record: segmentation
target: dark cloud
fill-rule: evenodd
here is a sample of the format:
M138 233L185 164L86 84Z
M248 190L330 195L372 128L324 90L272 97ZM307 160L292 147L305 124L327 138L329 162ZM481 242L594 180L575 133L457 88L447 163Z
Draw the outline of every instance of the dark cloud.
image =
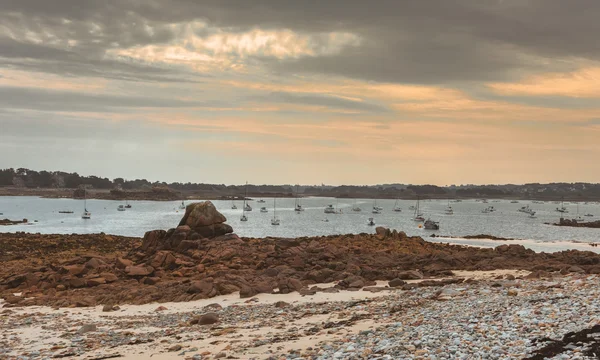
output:
M376 112L380 113L390 111L387 107L371 103L359 101L354 101L338 97L323 95L313 95L297 94L285 92L273 92L266 95L248 97L250 101L259 101L265 103L280 103L326 107L331 109L348 110L367 112Z
M257 28L268 29L291 29L302 33L351 32L361 37L362 44L344 49L340 54L283 61L266 60L263 64L279 72L330 74L369 80L417 83L449 83L506 79L529 72L555 70L559 67L569 68L569 59L600 60L600 48L597 44L596 34L600 33L600 0L373 0L284 1L278 0L163 0L59 0L49 1L27 0L0 0L0 23L19 36L11 44L6 36L0 42L0 65L83 76L102 76L134 80L170 80L181 68L160 69L147 64L125 63L105 56L106 51L140 45L168 43L176 36L171 24L200 20L232 32ZM27 32L37 34L45 45L34 44L23 36ZM55 44L56 39L76 41L67 49L65 44ZM196 29L197 35L204 36L210 33L207 29ZM21 65L14 59L31 59ZM144 70L156 74L143 76ZM568 60L552 62L547 59Z

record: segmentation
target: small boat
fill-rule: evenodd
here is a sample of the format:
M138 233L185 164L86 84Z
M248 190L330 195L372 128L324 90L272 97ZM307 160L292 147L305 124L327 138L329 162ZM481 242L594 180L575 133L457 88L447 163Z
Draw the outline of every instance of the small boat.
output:
M520 202L516 200L512 200L511 203L518 203Z
M132 205L128 203L130 202L126 201L126 203L125 208L128 209L132 208Z
M183 199L179 207L180 210L186 209L186 207L184 202Z
M448 199L448 204L445 210L445 214L448 215L452 215L454 214L452 206L451 207L450 202Z
M412 204L409 208L409 210L414 210L417 208L413 205Z
M237 209L237 207L234 202L231 207L232 210L233 208L233 210Z
M124 205L119 205L117 209L119 211L125 211L126 209Z
M323 220L321 221L325 222L329 222L330 221L326 218Z
M395 202L395 204L393 210L395 212L402 212L402 209L398 204L399 199L397 198Z
M535 211L531 211L533 212L529 213L529 218L534 218L534 219L538 217L534 215L537 213Z
M368 221L367 225L368 224L370 226L374 226L375 224L374 220L373 218L369 218Z
M303 210L305 209L301 206L300 202L299 195L298 185L296 185L296 193L295 206L294 211L299 212L305 211Z
M568 213L568 209L564 206L564 202L565 201L561 202L561 207L559 208L558 206L556 209L557 212L564 213Z
M535 213L535 211L529 207L529 205L525 206L524 206L517 210L520 212L526 213L528 214Z
M60 210L62 211L58 211L58 213L65 214L71 214L75 212L68 210ZM3 214L1 213L0 213L1 216Z
M269 210L265 207L261 207L260 212L263 213L267 213L268 211Z
M91 219L91 211L90 213L87 209L87 196L86 189L84 186L84 211L82 215L82 219Z
M265 203L265 200L261 199L256 202L258 203Z
M383 209L382 207L378 206L376 200L374 200L372 211L373 214L380 214Z
M251 207L246 203L247 195L247 187L248 183L246 181L245 194L244 199L243 212L241 218L240 216L240 221L241 221L245 222L249 220L245 214L246 211L251 211ZM247 210L247 208L250 208L250 210Z
M593 217L594 215L589 213L587 214L586 214L583 216L589 217Z
M428 230L439 230L439 222L436 222L430 219L427 219L424 223L424 228Z
M252 208L247 202L244 206L244 211L252 211Z
M352 208L352 211L355 212L360 212L361 210L361 209L357 204L356 200L355 198L354 204Z
M278 225L280 225L280 221L278 217L276 215L276 198L273 198L273 202L274 208L273 217L271 221L271 224L275 226Z
M414 215L413 220L419 222L425 221L424 215L423 214L420 210L420 200L418 196L417 199L416 207L414 207Z
M494 206L489 206L480 212L485 213L490 213L495 211L493 207Z
M329 214L335 214L336 212L335 208L330 204L331 205L327 205L324 210L324 213Z

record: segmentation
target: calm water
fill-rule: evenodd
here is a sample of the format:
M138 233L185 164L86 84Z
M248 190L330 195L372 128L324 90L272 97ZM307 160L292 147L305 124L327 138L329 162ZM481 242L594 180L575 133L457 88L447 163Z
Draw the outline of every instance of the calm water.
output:
M408 209L415 201L399 201L403 211L399 213L392 211L395 200L378 200L377 205L384 207L382 214L371 214L372 200L358 200L357 204L363 211L357 214L351 211L354 200L340 200L324 198L305 198L300 201L305 209L302 213L293 212L294 199L277 199L277 214L281 221L281 226L272 226L269 221L273 215L273 201L269 199L263 204L252 201L253 211L248 213L249 222L240 222L242 203L237 201L238 210L231 210L231 201L213 201L218 210L224 214L238 235L252 237L276 236L281 237L291 237L354 233L374 232L374 228L367 225L368 218L374 217L376 224L404 231L410 235L418 235L426 238L433 233L440 235L461 237L466 235L487 234L509 238L524 239L521 243L536 250L575 248L595 250L588 245L573 242L600 242L600 229L556 227L542 224L557 221L560 214L554 210L558 205L553 203L537 204L527 201L521 201L516 204L508 201L492 202L485 204L471 200L451 204L454 209L454 215L444 215L447 200L421 201L421 207L426 216L440 222L440 230L435 232L422 229L412 220L413 210ZM38 220L32 225L3 226L0 231L10 232L23 231L35 233L105 233L129 236L143 236L144 232L153 229L168 229L177 225L183 214L178 208L179 202L131 201L132 208L120 213L116 208L124 202L103 200L88 200L87 207L92 213L92 220L82 220L83 201L70 199L45 199L34 197L0 197L0 218ZM600 205L596 203L582 204L578 205L580 216L589 213L596 215L591 220L600 219ZM482 240L436 239L435 241L453 242L481 246L496 246L501 243ZM516 210L525 204L537 211L535 220ZM324 214L324 207L329 204L338 207L344 214ZM568 217L577 217L577 205L565 204L569 211ZM490 205L496 208L496 212L485 214L480 211ZM58 210L73 210L74 214L59 214ZM269 213L259 212L261 206L268 207Z

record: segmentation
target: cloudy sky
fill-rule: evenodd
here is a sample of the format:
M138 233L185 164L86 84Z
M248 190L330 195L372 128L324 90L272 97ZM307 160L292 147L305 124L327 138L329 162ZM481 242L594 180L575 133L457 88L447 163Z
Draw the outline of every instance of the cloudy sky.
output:
M573 181L600 181L600 51L600 0L303 0L52 0L0 0L0 167L22 167L151 180L232 183L370 184L395 182L444 184Z

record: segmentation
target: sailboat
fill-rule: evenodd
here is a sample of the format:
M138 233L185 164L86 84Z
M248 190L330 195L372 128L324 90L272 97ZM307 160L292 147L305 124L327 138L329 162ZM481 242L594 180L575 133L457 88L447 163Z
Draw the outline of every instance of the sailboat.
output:
M373 214L380 214L381 212L381 211L380 207L378 207L375 199L374 199L372 211Z
M374 218L369 218L368 221L367 225L372 226L374 226L375 225Z
M413 220L416 221L420 222L425 221L423 214L423 213L420 212L420 201L419 197L417 197L417 201L415 209L414 216Z
M247 185L248 183L246 182L245 192L244 199L243 211L242 215L240 219L240 221L248 221L248 219L246 215L245 214L247 207L248 206L250 206L246 203L247 195Z
M234 200L232 200L232 204L231 209L235 210L236 208L237 210L237 205L236 207Z
M356 198L354 201L354 205L352 209L352 211L356 212L360 212L361 210L361 208L357 205L357 201Z
M398 203L399 199L397 197L396 199L393 211L397 212L401 212L403 210L399 207Z
M448 215L453 215L453 209L451 205L450 206L450 202L448 198L448 204L445 210L445 214Z
M180 210L186 209L186 207L183 199L179 207Z
M91 219L91 211L90 213L87 209L87 196L86 189L84 186L84 211L82 215L82 219Z
M294 211L299 212L304 211L304 209L300 204L299 196L298 185L296 185L296 192L295 207Z
M119 211L126 211L126 209L124 205L119 205L117 209Z
M580 223L585 222L585 219L579 215L579 203L577 203L577 216L574 220L578 222L576 223Z
M568 209L564 206L564 198L561 202L561 206L559 209L557 206L556 211L563 213L568 213Z
M127 199L126 201L126 205L124 207L127 209L133 208L132 207L131 203L130 205Z
M278 217L277 219L276 212L276 199L275 197L273 198L274 208L273 217L271 221L271 224L274 225L280 225L280 221Z

